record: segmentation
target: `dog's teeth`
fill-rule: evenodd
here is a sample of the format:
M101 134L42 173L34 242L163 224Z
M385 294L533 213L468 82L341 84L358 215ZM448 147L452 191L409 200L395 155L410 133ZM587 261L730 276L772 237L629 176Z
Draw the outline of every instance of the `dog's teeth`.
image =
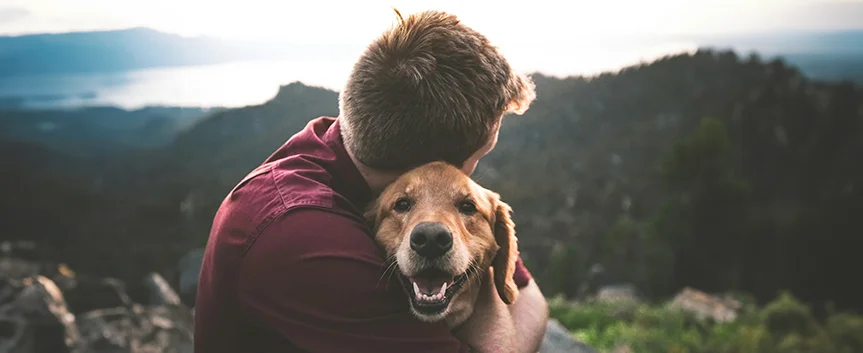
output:
M414 291L417 295L420 295L421 293L418 286L416 282L412 282Z
M439 293L442 294L446 293L448 286L447 282L444 282L442 285Z

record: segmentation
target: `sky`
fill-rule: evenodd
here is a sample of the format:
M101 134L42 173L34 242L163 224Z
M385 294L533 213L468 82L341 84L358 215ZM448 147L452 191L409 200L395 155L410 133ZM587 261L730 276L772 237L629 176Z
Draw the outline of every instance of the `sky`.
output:
M644 37L711 35L796 30L826 30L863 29L863 0L487 0L437 0L433 2L414 0L306 0L301 2L282 0L0 0L0 35L145 27L186 36L204 35L237 39L273 39L281 42L343 48L358 53L372 39L394 23L393 6L405 14L432 8L455 13L467 24L483 33L518 65L521 61L523 69L541 69L529 63L542 62L544 72L572 71L570 60L555 62L548 57L580 57L582 65L600 68L613 67L622 63L609 62L619 58L631 61L633 54L613 50L630 50L647 59L656 53L694 49L694 44L688 42L660 41L659 47L646 47ZM633 42L641 46L611 45L621 39ZM589 56L582 53L598 51L604 55Z
M428 9L431 2L415 0L353 0L341 1L309 0L301 2L281 0L0 0L0 34L13 34L108 29L142 26L185 35L208 35L233 38L274 38L296 40L365 40L386 28L393 20L392 6L405 13ZM827 29L863 28L863 0L552 0L435 0L433 8L454 12L467 23L490 36L509 41L530 39L540 33L546 38L555 38L548 33L575 33L588 37L672 34L705 34L792 29Z

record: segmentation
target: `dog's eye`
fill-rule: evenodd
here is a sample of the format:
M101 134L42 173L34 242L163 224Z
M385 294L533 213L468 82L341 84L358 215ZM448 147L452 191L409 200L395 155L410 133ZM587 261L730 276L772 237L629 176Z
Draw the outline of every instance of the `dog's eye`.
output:
M393 210L400 213L407 212L411 207L411 201L406 198L401 198L397 200L393 206Z
M474 202L469 200L465 200L465 201L460 202L458 206L460 212L467 215L472 215L476 213L477 211L476 206Z

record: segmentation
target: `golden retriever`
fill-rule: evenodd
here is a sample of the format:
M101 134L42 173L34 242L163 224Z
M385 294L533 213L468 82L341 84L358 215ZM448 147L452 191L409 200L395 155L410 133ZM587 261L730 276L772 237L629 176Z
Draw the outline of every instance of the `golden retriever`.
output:
M453 328L465 321L473 312L483 276L491 267L498 295L507 304L513 303L519 292L513 278L518 252L510 206L500 200L499 195L482 187L457 168L444 162L432 162L409 171L388 186L371 205L365 216L372 228L377 242L386 251L388 271L398 271L399 278L410 299L411 312L419 319L428 322L444 320Z

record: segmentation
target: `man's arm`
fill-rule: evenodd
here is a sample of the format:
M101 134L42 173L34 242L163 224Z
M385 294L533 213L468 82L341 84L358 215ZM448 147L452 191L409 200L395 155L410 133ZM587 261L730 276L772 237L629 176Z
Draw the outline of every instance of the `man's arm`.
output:
M372 352L408 352L445 353L468 352L468 347L453 336L445 323L430 324L419 321L410 314L407 300L396 277L384 274L383 256L360 222L323 210L303 209L294 211L273 221L249 247L238 275L238 300L242 315L256 326L265 327L303 350L311 353ZM283 347L272 347L273 352Z
M515 323L516 335L519 339L516 343L517 348L516 352L537 352L541 344L546 331L549 314L546 300L535 281L531 280L527 287L521 289L519 297L510 307L509 310Z
M534 353L538 351L544 335L548 319L548 307L544 297L536 283L532 280L524 287L520 289L520 293L514 304L506 305L499 297L495 289L492 271L488 271L473 316L456 331L456 335L471 346L475 352L489 352Z

